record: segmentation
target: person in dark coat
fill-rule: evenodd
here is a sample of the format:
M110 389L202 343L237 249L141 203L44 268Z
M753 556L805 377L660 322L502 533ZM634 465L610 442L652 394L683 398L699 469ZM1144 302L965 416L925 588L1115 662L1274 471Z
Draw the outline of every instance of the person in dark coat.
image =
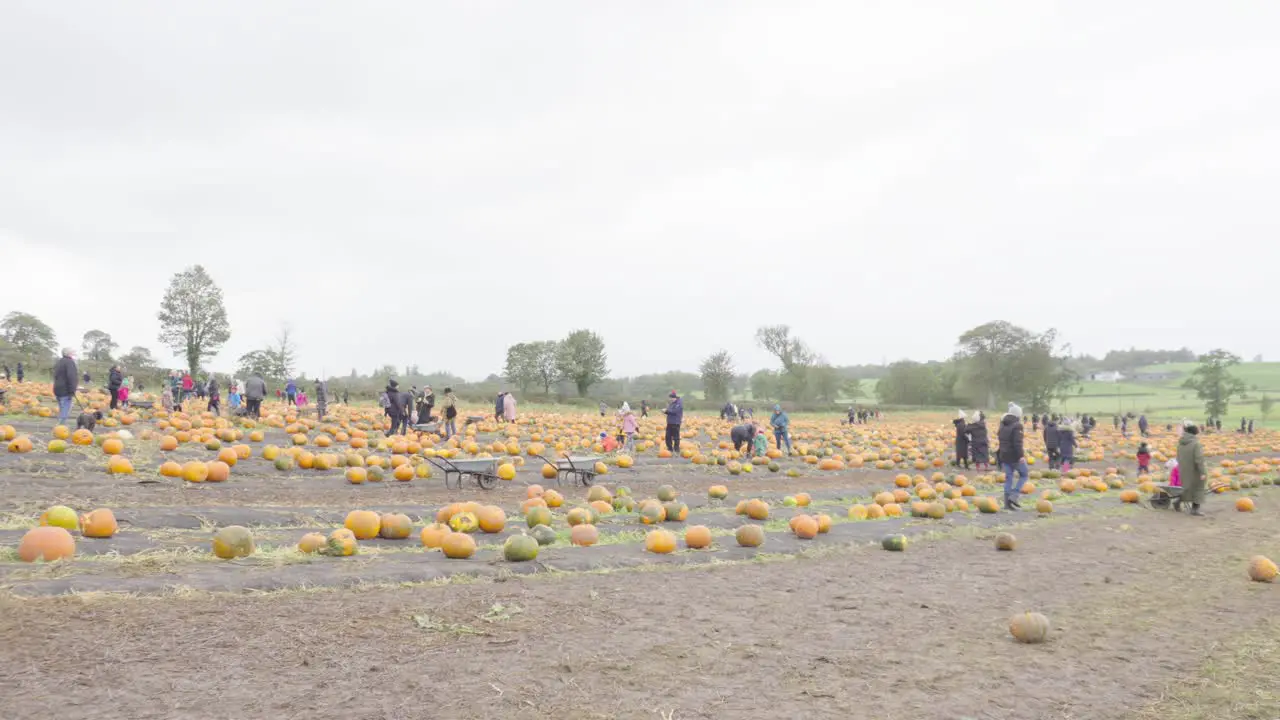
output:
M989 468L989 438L988 429L985 423L985 415L980 411L975 411L972 415L966 429L969 437L969 449L975 470L983 471Z
M1057 469L1061 462L1059 448L1059 427L1056 421L1052 419L1047 419L1044 426L1043 435L1043 439L1048 457L1048 465L1050 469Z
M1221 432L1222 428L1222 422L1220 418L1215 419L1215 430L1219 432Z
M665 435L665 446L668 451L679 454L680 449L680 429L683 418L683 405L682 400L673 389L669 395L668 405L664 411L667 421Z
M648 417L649 405L647 400L642 400L641 407L641 417L643 418Z
M74 396L77 391L79 374L74 358L74 348L64 347L60 358L57 362L54 369L53 390L59 409L59 425L65 425L69 418L71 404ZM20 380L23 366L18 364Z
M967 470L969 467L969 436L965 413L962 409L958 411L958 416L953 422L955 429L955 446L956 458L952 465L958 466L963 465Z
M1248 423L1247 432L1249 434L1253 434L1254 430L1254 420L1250 419Z
M1005 475L1004 493L1006 510L1021 509L1019 500L1022 487L1028 482L1029 470L1025 457L1023 440L1022 413L1021 407L1010 401L1006 415L1002 418L998 434L999 443L998 458Z
M1207 474L1202 446L1198 438L1199 430L1191 421L1184 421L1183 434L1180 438L1177 453L1178 468L1182 490L1180 497L1174 500L1174 509L1180 511L1183 501L1191 504L1190 514L1194 516L1203 516L1200 507L1205 498Z
M1149 423L1144 413L1138 420L1138 425L1141 437L1149 437Z
M1067 421L1058 427L1058 451L1057 451L1059 466L1063 471L1069 471L1074 461L1074 450L1077 445L1073 422Z
M246 409L247 413L256 419L260 417L260 413L261 405L267 394L265 381L259 375L252 375L245 381L245 393Z
M499 392L496 397L495 402L495 420L500 422L503 418L503 412L505 392Z
M731 429L730 438L733 443L735 451L740 451L743 445L747 446L749 453L756 434L756 427L754 423L747 423L736 426Z
M220 416L220 408L221 402L219 388L215 378L211 375L205 388L208 399L207 409L217 416Z
M406 419L407 393L401 393L398 386L398 381L390 379L384 391L387 400L386 412L391 420L391 425L387 435L392 436L401 431L402 425Z
M316 379L314 385L316 399L317 415L317 420L321 422L324 420L327 410L327 384L320 379Z
M107 388L110 399L110 409L114 410L117 409L119 392L123 384L123 374L121 370L118 366L113 365L110 369Z
M1040 415L1034 413L1031 419L1033 431L1038 431L1040 422Z
M21 361L16 364L16 376L18 384L24 381L25 370L24 369L24 365Z

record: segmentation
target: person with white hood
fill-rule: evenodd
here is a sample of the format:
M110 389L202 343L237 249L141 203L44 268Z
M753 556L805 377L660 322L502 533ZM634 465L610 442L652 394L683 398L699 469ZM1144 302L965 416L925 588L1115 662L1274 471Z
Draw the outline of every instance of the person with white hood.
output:
M953 422L956 431L955 440L955 445L956 459L953 465L958 466L963 465L965 469L969 469L969 439L968 424L966 419L966 415L963 409L958 409L958 416Z
M973 461L974 469L981 472L989 469L989 436L987 427L985 423L985 415L979 410L975 410L971 416L970 421L966 429L969 440L969 451Z
M635 452L635 442L634 438L638 431L638 421L634 413L631 409L628 403L624 401L619 411L621 419L621 431L625 438L624 448L629 452Z
M1028 482L1029 470L1024 451L1022 417L1022 409L1016 404L1010 401L1006 415L1002 418L998 433L999 444L998 459L1005 476L1004 495L1006 510L1020 509L1019 499L1022 487ZM1017 482L1014 481L1015 473L1018 478Z

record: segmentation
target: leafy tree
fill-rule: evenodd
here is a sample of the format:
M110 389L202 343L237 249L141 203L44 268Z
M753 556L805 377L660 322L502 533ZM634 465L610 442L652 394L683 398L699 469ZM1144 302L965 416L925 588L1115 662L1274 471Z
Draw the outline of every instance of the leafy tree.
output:
M1223 418L1227 413L1230 399L1234 396L1243 394L1246 389L1245 383L1230 373L1230 368L1240 364L1241 360L1238 356L1221 349L1216 349L1200 357L1200 363L1184 383L1184 387L1194 390L1200 400L1204 401L1206 415L1210 418Z
M779 375L777 371L766 369L761 369L750 376L750 386L753 398L760 401L781 400L781 384Z
M942 369L938 363L924 364L903 359L888 366L885 376L878 381L876 387L877 395L883 403L901 405L924 405L939 404L950 399L943 396L941 379Z
M82 339L82 348L87 358L96 361L108 361L112 360L112 354L118 345L107 332L95 329L85 333Z
M608 374L606 353L603 341L599 336L589 330L578 330L571 333L559 343L556 359L556 366L560 376L574 383L580 396L586 396L591 386L603 379Z
M705 358L700 367L700 373L705 397L709 400L726 401L731 397L734 369L732 357L727 351L721 350Z
M968 399L992 407L996 406L997 397L1016 398L1026 402L1034 412L1048 412L1053 399L1061 397L1077 383L1075 373L1068 368L1066 353L1060 356L1056 349L1057 336L1055 329L1038 334L1003 321L995 321L969 330L959 337L960 349L955 358L958 374L953 377L940 376L943 387L950 381L953 395L956 382L962 375L970 390Z
M815 362L815 355L800 339L792 336L788 325L777 325L758 328L755 339L759 345L777 358L782 367L781 386L781 393L785 398L799 401L804 399L808 392L808 372Z
M507 382L515 384L520 388L522 393L527 393L529 387L537 380L532 365L532 357L529 343L518 343L508 348L506 362L503 375Z
M57 341L53 330L35 316L25 312L13 311L6 315L0 323L0 337L12 346L13 350L22 355L37 358L46 358L57 353Z
M259 376L266 380L280 381L282 378L275 374L277 363L269 350L253 350L241 356L238 361L236 375L240 377Z
M268 347L246 353L239 358L237 374L241 376L257 375L267 380L282 382L294 377L296 352L290 329L286 324ZM305 379L304 375L296 379Z
M545 394L550 394L552 387L562 380L558 363L558 351L559 343L552 341L536 341L538 342L519 343L508 348L507 359L503 375L506 380L519 386L526 394L531 386L540 386Z
M194 265L173 276L162 300L158 315L161 325L159 340L175 353L185 357L190 373L195 376L203 359L214 355L230 337L230 330L221 290L201 265Z
M1267 421L1273 410L1274 400L1264 393L1260 401L1259 410L1264 422Z
M838 370L824 360L820 359L808 372L809 395L825 402L835 402L845 383Z
M119 358L121 364L130 369L137 369L141 370L157 368L157 362L147 347L135 346Z

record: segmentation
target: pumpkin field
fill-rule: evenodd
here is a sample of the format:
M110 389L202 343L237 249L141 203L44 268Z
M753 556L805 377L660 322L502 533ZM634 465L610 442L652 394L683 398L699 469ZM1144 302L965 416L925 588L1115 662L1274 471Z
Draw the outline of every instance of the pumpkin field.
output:
M1215 486L1202 519L1149 505L1179 436L1161 427L1150 437L1154 475L1136 476L1137 439L1100 425L1078 450L1078 465L1065 474L1047 469L1039 434L1025 429L1032 473L1020 512L1002 509L1002 476L952 466L952 425L941 413L852 426L834 416L798 415L791 420L795 453L751 458L733 450L729 421L689 414L678 454L663 450L661 415L642 420L634 453L604 453L596 438L617 428L615 419L568 409L526 412L514 423L475 421L456 439L421 433L386 438L387 420L377 407L331 405L324 421L268 402L260 420L211 416L192 400L182 412L111 410L93 432L59 427L49 385L9 384L0 425L0 673L9 717L429 717L706 718L739 717L998 718L1272 718L1280 716L1280 596L1273 559L1280 559L1280 433L1212 433L1201 437ZM446 487L442 465L489 458L498 481L488 490L469 480ZM554 470L563 456L592 457L589 487ZM106 410L106 397L91 393L89 404Z

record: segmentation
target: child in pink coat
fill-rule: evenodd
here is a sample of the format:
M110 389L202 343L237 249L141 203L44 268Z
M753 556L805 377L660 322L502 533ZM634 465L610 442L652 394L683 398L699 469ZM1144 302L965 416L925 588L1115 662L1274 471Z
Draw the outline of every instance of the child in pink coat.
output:
M1172 459L1165 463L1170 472L1169 479L1169 485L1172 487L1181 487L1178 463L1176 459Z

